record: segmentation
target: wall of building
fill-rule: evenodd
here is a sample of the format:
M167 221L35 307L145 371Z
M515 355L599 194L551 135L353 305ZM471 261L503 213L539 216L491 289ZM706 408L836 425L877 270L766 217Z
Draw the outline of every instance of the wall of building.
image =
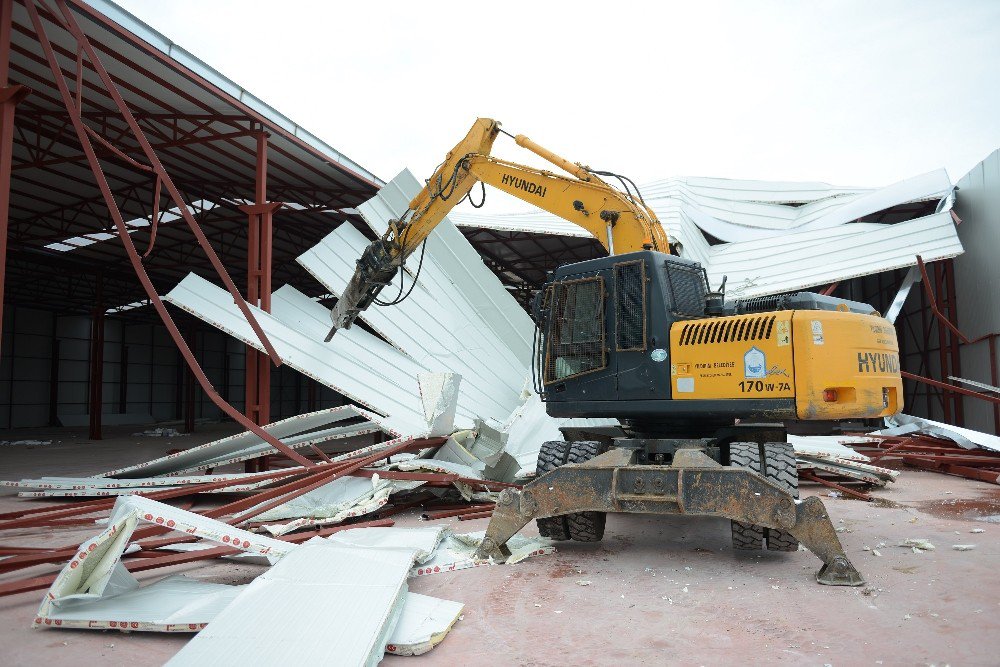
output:
M7 304L4 310L2 345L0 352L0 429L54 426L75 418L78 423L87 423L90 368L90 318L83 315L61 316L52 312ZM165 329L158 324L129 321L115 316L105 317L102 396L104 423L111 423L117 415L150 415L158 422L183 419L185 364ZM195 355L216 391L242 412L245 394L244 346L222 332L199 325L193 332ZM310 410L310 384L316 384L289 367L272 368L272 420ZM194 409L196 419L221 419L222 413L195 384ZM327 387L317 385L312 391L314 409L342 405L343 397Z
M1000 149L997 149L959 181L955 212L963 221L957 228L965 250L964 254L955 259L956 291L958 299L958 326L965 335L974 338L990 333L1000 332ZM961 377L991 384L989 349L986 341L972 345L963 345L961 352ZM967 427L992 433L994 428L992 407L984 401L966 397L963 402Z

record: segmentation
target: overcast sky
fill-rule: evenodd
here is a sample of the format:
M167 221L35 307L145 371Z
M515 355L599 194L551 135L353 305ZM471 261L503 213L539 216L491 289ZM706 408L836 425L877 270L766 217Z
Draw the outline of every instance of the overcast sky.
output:
M407 166L424 179L479 115L496 118L512 133L522 133L574 161L627 174L640 183L677 174L772 180L816 180L841 185L882 185L944 166L954 182L1000 145L1000 1L935 2L595 2L379 2L179 0L117 0L123 7L385 180ZM501 135L495 153L517 160L524 153Z

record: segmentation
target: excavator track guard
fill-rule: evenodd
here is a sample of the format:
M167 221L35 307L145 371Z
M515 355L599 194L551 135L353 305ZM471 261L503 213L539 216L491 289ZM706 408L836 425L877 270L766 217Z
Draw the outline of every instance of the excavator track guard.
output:
M670 466L635 464L636 449L617 447L586 462L561 466L535 479L520 490L506 489L501 494L477 556L504 561L509 555L505 543L531 520L581 512L617 512L716 516L789 534L820 558L824 564L815 577L824 585L859 586L866 583L847 557L821 500L813 496L799 503L787 489L746 468L721 465L698 449L678 450Z

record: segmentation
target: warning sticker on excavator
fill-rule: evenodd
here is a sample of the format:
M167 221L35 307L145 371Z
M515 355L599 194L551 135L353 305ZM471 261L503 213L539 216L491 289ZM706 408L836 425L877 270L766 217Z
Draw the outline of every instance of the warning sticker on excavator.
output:
M790 345L790 332L789 321L785 320L778 320L776 323L776 342L777 346L786 346Z
M823 326L821 321L817 320L812 320L811 325L813 344L816 345L823 345L824 341Z

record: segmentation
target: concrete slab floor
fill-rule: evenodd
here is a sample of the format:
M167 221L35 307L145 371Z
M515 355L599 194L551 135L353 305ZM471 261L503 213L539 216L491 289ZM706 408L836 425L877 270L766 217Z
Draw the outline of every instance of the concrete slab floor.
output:
M824 497L850 557L869 582L865 588L829 588L814 583L820 561L808 552L740 557L731 551L727 523L719 520L612 515L602 544L559 543L557 553L512 566L485 567L410 580L412 591L465 602L463 618L433 652L419 658L386 657L385 665L425 664L604 665L633 664L715 665L776 663L794 665L996 665L1000 648L1000 589L996 574L1000 544L1000 487L932 473L907 471L873 503ZM0 663L11 665L161 665L189 639L185 636L103 631L28 629L42 595L41 591L0 599ZM123 434L95 444L67 438L57 446L0 449L0 478L88 473L162 454L166 449L197 444L232 431L229 425L212 425L182 439L133 438ZM139 574L145 583L174 572L221 583L246 583L263 571L259 566L218 563L188 565ZM70 529L41 533L35 530L4 531L0 540L5 545L57 545L78 543L97 531ZM928 538L938 549L919 554L894 545L906 538ZM486 520L463 521L442 521L462 533L485 529ZM28 505L8 493L0 496L0 513ZM419 525L415 512L399 516L397 525ZM977 544L973 551L952 551L952 544ZM52 569L36 568L18 576L42 574ZM826 492L810 485L803 495ZM879 557L863 547L877 548Z

